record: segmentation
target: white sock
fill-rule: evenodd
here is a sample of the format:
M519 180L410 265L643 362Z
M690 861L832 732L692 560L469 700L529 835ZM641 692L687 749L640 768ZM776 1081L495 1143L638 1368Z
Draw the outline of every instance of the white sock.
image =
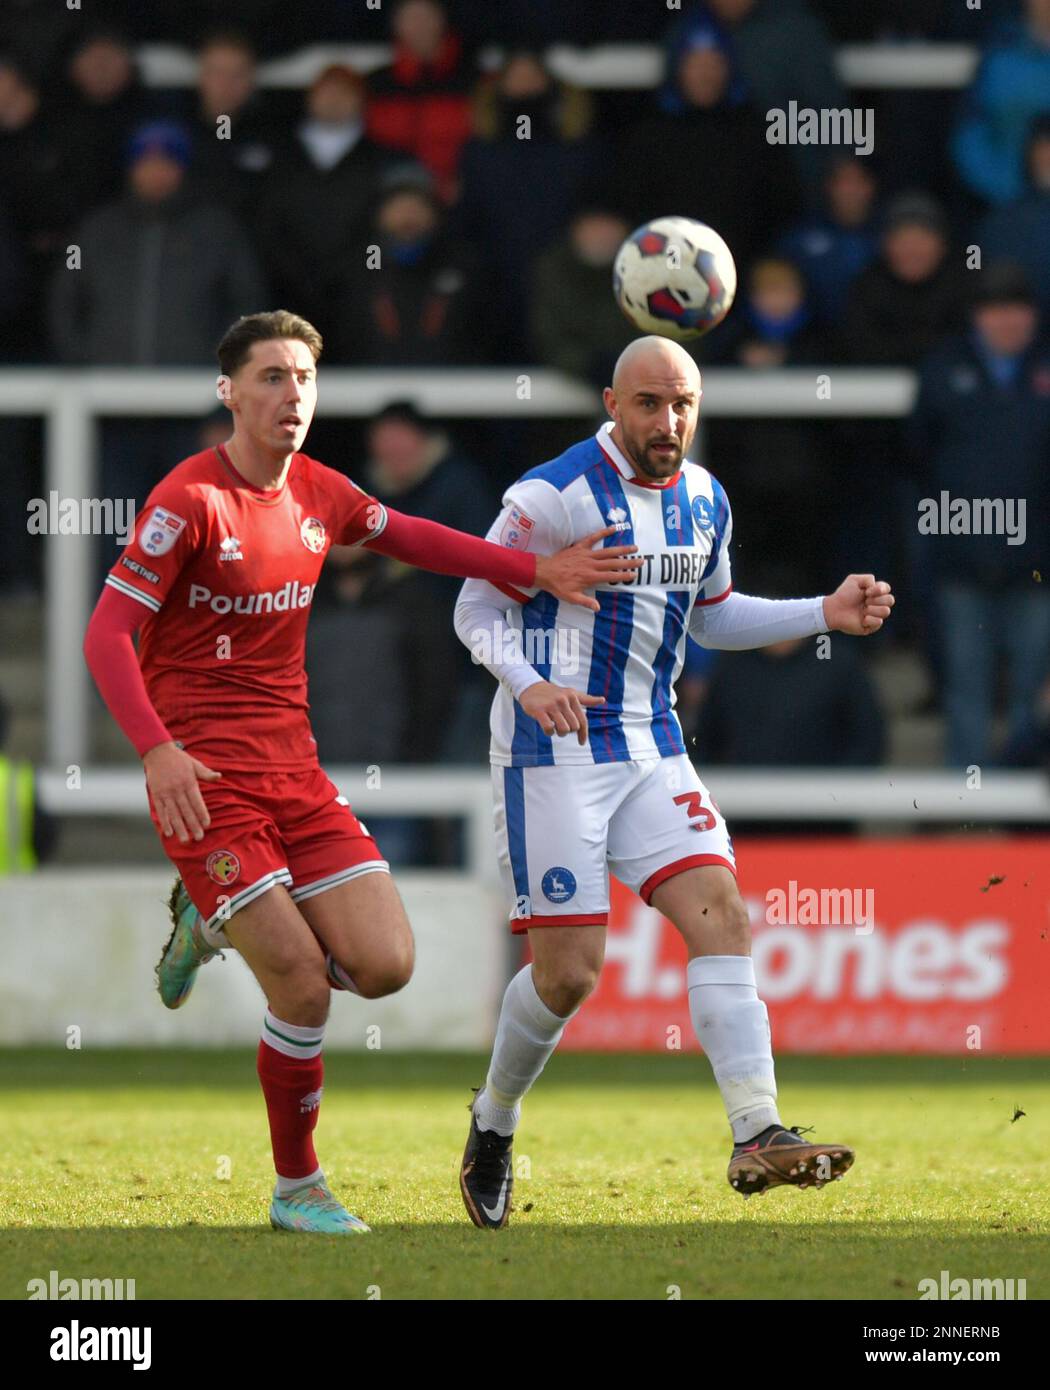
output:
M200 936L213 949L229 950L233 949L223 929L221 918L209 926L203 916L198 912Z
M261 1040L276 1051L288 1057L300 1059L313 1059L321 1054L326 1024L312 1025L294 1025L277 1018L268 1006L262 1025Z
M768 1015L765 1004L758 998L753 963L749 956L708 956L690 959L687 968L690 1014L698 1040L709 1060L724 1101L735 1143L746 1142L771 1124L780 1124Z
M278 1174L276 1178L275 1195L281 1198L287 1197L290 1193L307 1185L311 1186L325 1182L323 1170L319 1167L314 1174L301 1178L287 1178Z
M498 1022L492 1057L485 1086L479 1093L472 1108L480 1130L493 1130L504 1135L512 1134L520 1119L520 1100L538 1077L559 1040L571 1014L564 1018L553 1013L537 995L530 964L517 973L507 987Z
M356 994L360 993L353 979L335 960L331 953L326 953L326 971L330 982L335 982L345 990Z

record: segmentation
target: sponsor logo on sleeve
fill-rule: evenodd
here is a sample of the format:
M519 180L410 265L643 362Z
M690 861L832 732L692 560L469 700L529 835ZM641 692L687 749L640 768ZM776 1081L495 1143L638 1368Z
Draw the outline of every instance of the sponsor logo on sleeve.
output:
M122 565L149 583L154 585L158 585L160 581L159 575L124 555L121 560Z
M140 545L143 551L154 556L160 556L171 550L179 536L186 527L186 520L162 507L155 507L140 534Z
M520 508L514 505L500 532L500 544L506 547L524 550L528 548L535 522Z

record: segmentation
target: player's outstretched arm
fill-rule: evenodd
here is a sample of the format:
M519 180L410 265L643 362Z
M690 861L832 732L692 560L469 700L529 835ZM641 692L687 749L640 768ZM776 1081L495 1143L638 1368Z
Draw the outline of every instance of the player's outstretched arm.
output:
M832 594L826 596L823 601L824 616L829 630L853 635L866 636L878 631L889 617L895 601L889 582L875 580L874 574L850 574Z
M419 517L412 517L388 508L386 526L377 536L365 542L365 547L425 570L483 580L519 590L541 587L561 599L597 610L598 604L582 592L599 584L630 581L640 562L629 558L637 547L620 546L594 551L590 548L616 530L610 526L552 555L542 556L496 544Z

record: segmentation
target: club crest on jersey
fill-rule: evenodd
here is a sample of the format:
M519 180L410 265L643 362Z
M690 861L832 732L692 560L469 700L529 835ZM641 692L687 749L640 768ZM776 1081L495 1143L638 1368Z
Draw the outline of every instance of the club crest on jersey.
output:
M513 506L500 534L500 544L506 547L524 550L528 548L535 521L517 506Z
M173 546L187 524L185 519L161 507L155 507L145 525L140 538L141 548L150 555L159 556L168 552Z
M574 875L567 868L555 866L551 868L544 874L541 884L542 890L546 898L550 901L558 904L566 902L576 894L577 885Z
M319 553L324 550L326 535L324 523L315 517L308 517L303 520L300 527L300 535L303 543L312 553Z
M704 531L712 530L715 523L714 510L711 502L706 497L697 496L692 499L691 509L694 520L699 528Z
M224 850L218 850L211 853L206 860L206 871L212 880L224 886L234 882L240 874L240 861L234 853Z
M219 557L220 562L238 561L243 560L243 553L240 548L239 538L231 536L221 541L219 548L220 552Z

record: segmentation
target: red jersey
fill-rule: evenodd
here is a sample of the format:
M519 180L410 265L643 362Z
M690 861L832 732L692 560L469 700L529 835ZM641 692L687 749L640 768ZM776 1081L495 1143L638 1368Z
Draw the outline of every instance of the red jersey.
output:
M330 545L358 545L379 535L387 523L386 509L344 475L301 453L293 455L281 488L269 491L257 488L237 473L221 446L186 458L153 490L136 522L135 533L105 581L151 610L139 634L139 660L148 695L161 720L186 751L217 770L299 770L317 763L316 745L308 721L305 637L312 598Z

